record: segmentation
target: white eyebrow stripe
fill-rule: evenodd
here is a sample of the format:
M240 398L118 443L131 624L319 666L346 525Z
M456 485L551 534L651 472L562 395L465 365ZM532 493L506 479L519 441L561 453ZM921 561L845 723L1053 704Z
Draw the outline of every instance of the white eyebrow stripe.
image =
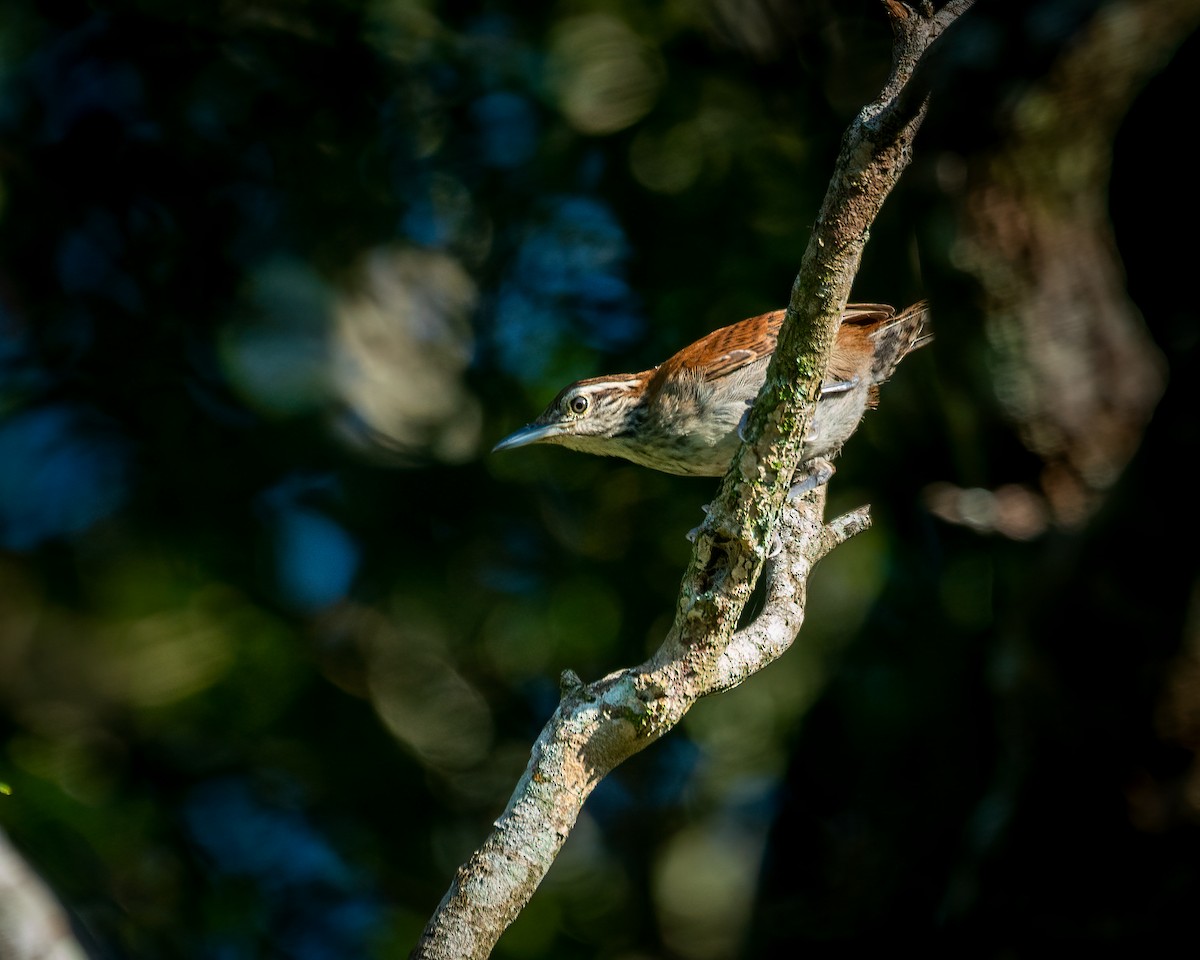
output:
M628 390L640 387L641 381L636 379L629 379L627 380L599 381L594 381L585 385L585 389L589 390L607 390L611 389Z

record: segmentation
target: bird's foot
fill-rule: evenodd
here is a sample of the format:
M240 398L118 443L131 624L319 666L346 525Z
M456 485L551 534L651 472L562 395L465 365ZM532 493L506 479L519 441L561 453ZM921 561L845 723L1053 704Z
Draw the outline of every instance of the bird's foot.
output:
M748 419L751 408L755 400L751 399L746 401L746 409L740 417L736 430L739 440L746 443L745 429L748 423Z
M691 529L685 534L685 538L690 542L694 543L703 527L703 522L701 524ZM700 507L702 511L706 516L710 513L711 504L705 504Z
M860 378L856 376L847 381L838 381L822 384L820 394L821 398L832 395L848 392L854 389L860 383Z
M835 472L835 468L831 462L823 457L817 457L804 464L796 471L788 495L788 500L795 500L804 494L825 484L831 479Z

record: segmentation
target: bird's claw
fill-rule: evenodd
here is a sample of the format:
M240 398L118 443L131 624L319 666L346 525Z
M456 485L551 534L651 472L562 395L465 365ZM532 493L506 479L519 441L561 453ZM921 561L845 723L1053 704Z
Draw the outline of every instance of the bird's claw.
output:
M789 490L788 499L794 500L806 493L827 483L835 473L835 469L832 463L823 457L817 457L802 466L793 478L793 483Z
M845 381L836 381L822 385L820 394L821 398L851 391L859 384L860 380L859 376L854 376L851 380Z
M694 543L703 527L703 523L688 531L685 535L685 538L690 542ZM705 516L707 517L711 509L712 504L702 504L701 509Z
M751 406L754 401L751 400L747 402L747 408L740 417L736 430L738 438L744 443L746 440L745 429L747 425Z

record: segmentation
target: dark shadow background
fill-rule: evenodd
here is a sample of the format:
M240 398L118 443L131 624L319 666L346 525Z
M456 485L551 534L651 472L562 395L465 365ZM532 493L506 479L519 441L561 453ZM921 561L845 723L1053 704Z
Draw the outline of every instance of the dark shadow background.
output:
M573 378L648 367L713 327L783 305L846 124L886 76L890 33L876 3L520 4L305 0L216 5L146 2L11 4L0 40L0 784L0 824L60 896L97 957L404 957L453 874L504 805L569 666L589 680L642 658L666 632L693 525L715 486L553 449L486 453ZM954 205L938 164L994 146L1006 104L1039 79L1099 4L981 4L936 65L932 107L911 168L874 228L854 296L899 304L931 297L940 340L905 363L839 463L830 509L871 502L876 524L821 565L797 648L736 691L696 707L681 729L605 781L533 902L497 947L497 957L729 958L887 934L938 934L1011 956L1037 937L1133 938L1186 927L1200 887L1195 525L1189 497L1198 437L1188 384L1197 371L1196 307L1187 295L1197 194L1173 142L1178 103L1197 86L1194 38L1138 97L1115 142L1110 207L1130 292L1168 366L1169 384L1136 456L1088 523L1018 541L947 524L924 507L931 482L986 488L1035 480L1040 463L1016 439L993 394L974 285L956 265Z

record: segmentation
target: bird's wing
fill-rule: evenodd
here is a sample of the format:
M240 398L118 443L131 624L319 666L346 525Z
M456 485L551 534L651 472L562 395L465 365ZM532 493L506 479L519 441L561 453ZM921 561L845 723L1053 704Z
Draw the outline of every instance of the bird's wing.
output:
M729 375L752 363L769 357L776 347L778 335L786 311L778 310L756 316L713 331L666 360L654 372L650 388L679 376L689 376L710 381ZM843 312L842 323L863 328L864 335L894 315L894 308L884 304L848 304ZM830 370L835 379L841 377L841 371ZM855 374L847 371L846 380Z
M776 344L778 331L785 311L776 311L755 317L715 330L677 353L660 365L655 372L653 381L662 382L682 376L711 381L728 375L755 361L769 357Z

